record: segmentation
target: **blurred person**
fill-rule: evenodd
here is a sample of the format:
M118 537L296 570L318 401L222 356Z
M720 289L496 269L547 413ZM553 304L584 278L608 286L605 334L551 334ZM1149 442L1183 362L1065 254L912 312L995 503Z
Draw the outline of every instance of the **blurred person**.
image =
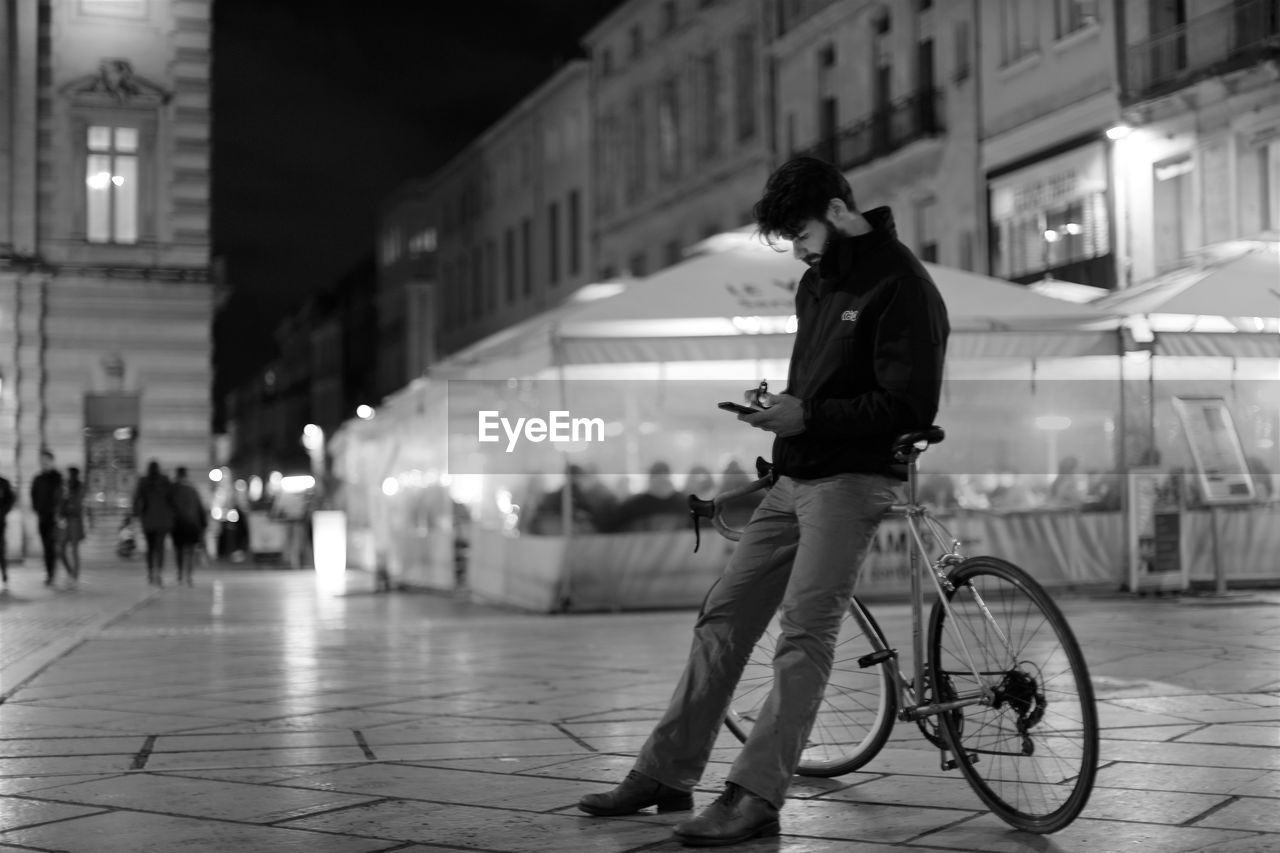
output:
M686 499L677 493L672 479L670 465L665 462L659 461L652 464L648 471L648 481L645 491L627 498L619 505L615 518L614 529L625 532L677 529L687 523L689 510Z
M1087 478L1079 473L1079 460L1074 456L1069 455L1060 458L1057 475L1050 486L1046 499L1048 505L1061 508L1078 508L1085 502Z
M78 585L81 565L80 547L86 535L86 518L91 525L91 515L85 504L85 484L80 478L80 469L73 466L67 469L68 473L60 512L62 520L62 533L60 545L60 559L68 575L68 584L72 589Z
M192 586L196 547L202 540L208 521L208 513L198 492L188 479L188 469L181 466L175 469L175 480L172 486L173 524L171 532L177 566L177 583Z
M565 483L558 488L548 492L540 499L530 526L531 532L541 535L557 535L563 533L563 501L566 487L568 488L572 515L571 528L573 532L584 533L607 532L613 527L616 499L599 483L597 478L583 466L574 464L569 466Z
M152 460L148 465L146 476L140 479L135 489L132 511L142 529L146 544L146 555L148 583L157 586L163 586L163 577L165 542L173 527L174 518L171 481L162 473L158 461Z
M1121 507L1121 483L1120 474L1116 472L1090 471L1085 474L1086 483L1082 508L1086 511L1103 512L1118 511Z
M62 521L61 510L63 500L64 482L62 475L55 467L54 453L46 449L40 453L41 472L34 478L30 488L30 496L32 508L37 518L37 524L42 546L46 574L45 585L51 587L54 583L57 563L59 558Z
M692 792L704 773L734 689L756 642L776 612L781 620L771 692L728 774L724 794L696 817L675 825L674 835L686 845L721 846L780 833L779 813L829 678L836 638L859 571L882 518L899 496L906 469L892 455L892 441L903 433L929 427L937 412L949 325L943 301L925 268L897 238L891 212L885 207L861 213L842 171L819 159L799 156L772 173L754 212L761 235L790 239L792 253L809 265L795 293L797 325L786 390L766 397L763 411L739 415L740 422L773 433L773 485L752 516L721 577L711 588L696 621L689 658L667 710L645 742L628 776L614 790L582 797L578 807L591 815L626 815L654 805L661 811L693 808Z
M0 592L8 592L8 565L6 527L7 515L16 503L16 493L8 479L0 476Z

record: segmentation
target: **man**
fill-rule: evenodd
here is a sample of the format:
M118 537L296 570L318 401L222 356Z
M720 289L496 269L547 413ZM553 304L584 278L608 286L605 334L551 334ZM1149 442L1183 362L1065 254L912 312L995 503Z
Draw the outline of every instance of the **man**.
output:
M149 585L163 586L163 576L165 541L173 528L172 482L162 473L158 460L150 460L146 474L138 480L135 488L131 513L139 521L146 543L146 559Z
M781 619L773 689L729 773L725 793L698 816L675 826L675 837L688 846L721 846L779 833L779 812L829 677L835 640L863 558L905 475L905 467L892 458L891 443L900 434L931 425L937 411L949 325L944 303L925 269L897 237L888 208L859 212L847 181L835 167L814 158L796 158L772 174L754 212L762 235L790 239L795 256L810 265L796 293L797 330L787 387L781 395L763 394L764 411L739 416L746 424L774 433L774 485L751 517L723 575L711 589L696 622L690 657L667 711L642 748L631 773L615 790L583 797L579 808L593 815L625 815L656 805L660 811L692 808L691 792L701 777L733 691L753 647L776 610Z
M0 476L0 592L8 592L8 567L6 529L6 520L8 512L12 509L16 502L16 494L9 480Z
M176 478L172 487L173 523L171 533L177 561L177 583L193 586L193 574L196 549L203 537L208 518L208 514L198 492L189 480L187 467L179 466L174 473Z
M54 453L46 449L40 454L41 472L33 479L30 490L31 506L37 517L38 530L42 545L46 574L45 586L52 586L55 578L56 566L60 553L59 528L64 491L62 474L56 470Z

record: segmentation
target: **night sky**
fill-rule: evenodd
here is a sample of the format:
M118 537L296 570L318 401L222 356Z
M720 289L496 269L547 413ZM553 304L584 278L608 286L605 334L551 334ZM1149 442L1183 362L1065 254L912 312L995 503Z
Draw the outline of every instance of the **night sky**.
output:
M381 198L407 179L429 175L549 77L565 61L581 54L578 38L619 4L621 0L362 0L214 0L212 250L223 262L230 295L215 325L215 400L251 376L275 354L274 329L311 292L328 287L373 250L376 208Z

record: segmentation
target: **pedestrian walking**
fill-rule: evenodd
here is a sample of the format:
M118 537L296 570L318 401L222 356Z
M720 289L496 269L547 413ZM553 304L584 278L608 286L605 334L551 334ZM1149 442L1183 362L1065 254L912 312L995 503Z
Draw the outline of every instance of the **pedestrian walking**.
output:
M8 589L8 562L6 528L7 515L16 503L16 494L9 480L0 475L0 592L7 593Z
M729 772L724 794L697 816L674 826L675 837L688 846L721 846L779 833L779 812L826 687L838 632L860 567L880 521L897 498L906 467L892 458L892 442L899 434L930 426L937 412L949 326L945 306L926 269L898 239L889 208L859 211L843 173L822 160L802 156L785 163L771 175L754 211L761 235L790 240L792 253L809 265L796 292L797 327L786 390L761 396L762 411L738 416L746 424L773 433L773 486L752 515L723 575L712 587L696 620L688 662L667 710L642 747L631 772L614 790L582 797L579 808L592 815L627 815L655 805L660 810L692 809L692 789L701 779L733 692L753 648L775 612L781 618L772 690Z
M133 514L141 525L146 543L146 555L148 583L163 587L163 577L165 541L172 531L174 518L172 487L170 480L162 473L158 461L152 460L148 465L146 475L138 481L133 500Z
M85 538L86 518L88 511L85 506L85 484L80 478L80 470L73 466L68 468L61 510L61 526L60 559L69 577L69 587L74 588L79 584L81 563L80 556L80 545Z
M188 479L187 467L178 467L175 472L172 496L174 514L172 537L177 562L178 584L185 583L192 587L196 545L202 541L208 517L205 507L197 491Z
M53 586L61 547L60 542L62 521L61 512L64 494L64 484L62 474L55 468L55 455L46 449L40 453L41 472L33 479L30 489L31 506L36 515L38 530L42 546L46 575L45 586Z

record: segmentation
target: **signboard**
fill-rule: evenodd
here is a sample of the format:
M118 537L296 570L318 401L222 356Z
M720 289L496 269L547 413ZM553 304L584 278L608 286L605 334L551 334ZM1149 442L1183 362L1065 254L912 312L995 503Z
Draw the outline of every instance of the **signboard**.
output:
M1129 591L1136 592L1147 590L1186 590L1189 586L1189 568L1182 528L1181 482L1173 475L1156 468L1141 467L1129 469Z
M994 222L1001 222L1061 207L1071 202L1108 191L1105 150L1101 143L1093 143L990 180L991 204L991 217Z
M1206 505L1235 504L1254 501L1256 497L1253 480L1230 411L1223 397L1175 396L1173 405L1183 426L1197 471L1200 496Z

